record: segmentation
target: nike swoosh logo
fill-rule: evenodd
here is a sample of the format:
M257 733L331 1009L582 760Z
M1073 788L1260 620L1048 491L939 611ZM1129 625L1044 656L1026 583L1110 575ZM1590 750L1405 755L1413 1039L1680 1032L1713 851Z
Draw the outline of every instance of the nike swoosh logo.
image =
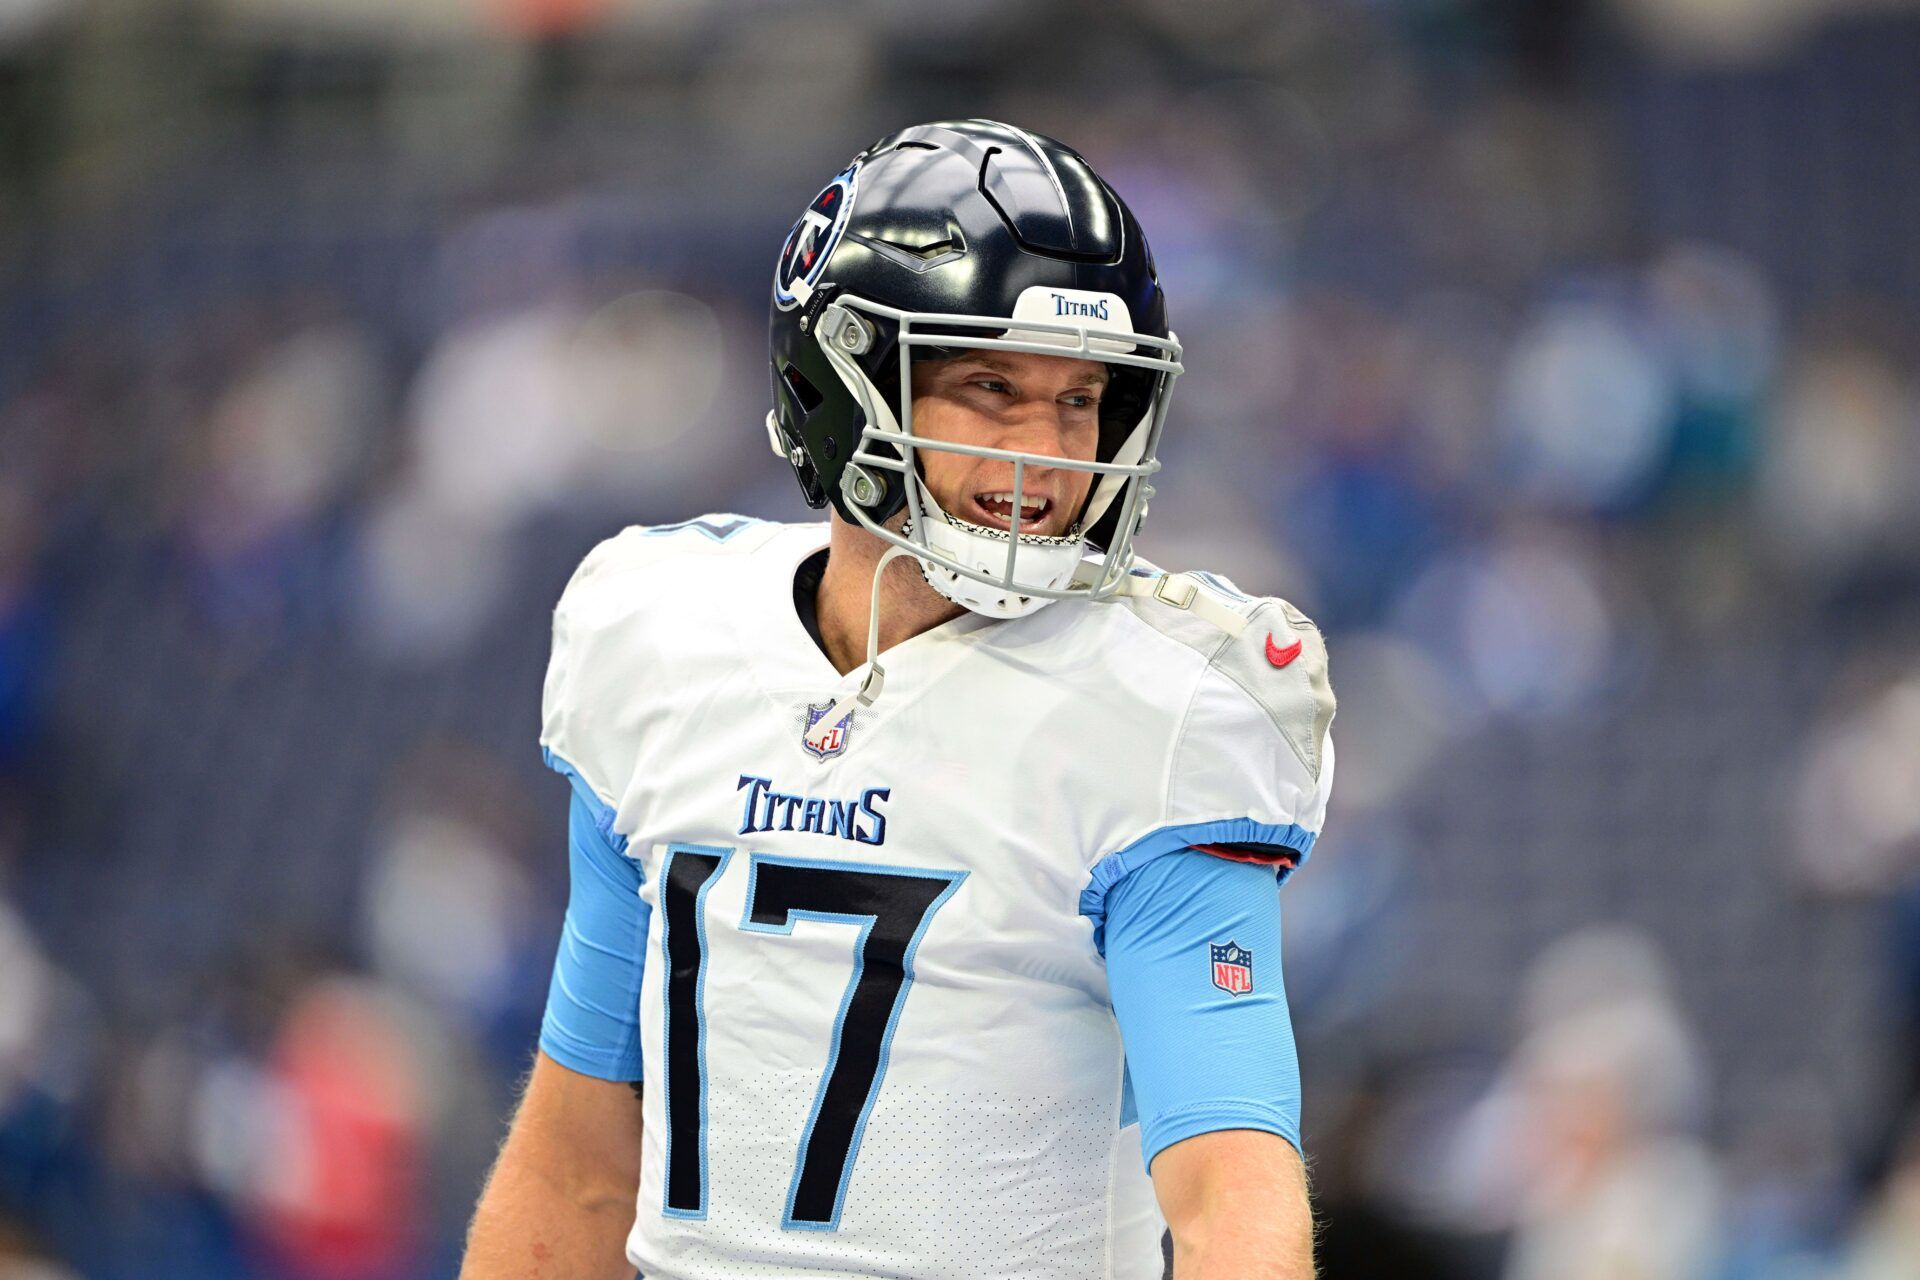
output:
M1300 655L1302 648L1302 641L1297 639L1284 648L1277 647L1270 632L1266 639L1265 652L1268 661L1276 668L1284 668L1292 662Z

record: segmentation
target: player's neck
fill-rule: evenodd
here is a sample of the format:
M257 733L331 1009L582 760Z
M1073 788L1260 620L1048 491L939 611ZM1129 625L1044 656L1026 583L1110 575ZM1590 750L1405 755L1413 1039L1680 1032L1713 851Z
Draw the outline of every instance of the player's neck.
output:
M828 562L817 592L817 614L821 637L834 668L844 674L865 663L873 578L886 543L835 515L831 522ZM878 647L881 652L964 613L964 608L938 594L926 582L915 559L901 555L889 564L881 581Z

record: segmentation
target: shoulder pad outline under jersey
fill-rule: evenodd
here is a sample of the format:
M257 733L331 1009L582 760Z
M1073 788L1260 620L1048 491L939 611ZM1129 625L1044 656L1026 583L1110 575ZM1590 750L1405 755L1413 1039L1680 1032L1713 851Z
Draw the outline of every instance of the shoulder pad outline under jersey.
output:
M1296 606L1279 597L1249 597L1215 575L1197 572L1174 574L1145 572L1139 589L1127 593L1126 603L1136 615L1163 634L1190 647L1207 659L1208 666L1239 688L1264 712L1317 783L1322 769L1326 736L1338 706L1330 682L1326 644L1316 624ZM1224 629L1217 619L1230 613L1239 625ZM1202 598L1208 602L1205 610L1194 607Z
M562 597L563 606L576 587L582 587L602 575L629 570L690 555L715 554L736 554L757 549L775 532L792 526L729 513L716 513L663 525L630 525L593 547L576 569Z
M1327 735L1338 706L1330 683L1327 648L1316 623L1289 602L1275 597L1258 600L1248 616L1248 626L1238 636L1226 638L1210 658L1209 666L1247 693L1280 731L1317 783L1320 777Z

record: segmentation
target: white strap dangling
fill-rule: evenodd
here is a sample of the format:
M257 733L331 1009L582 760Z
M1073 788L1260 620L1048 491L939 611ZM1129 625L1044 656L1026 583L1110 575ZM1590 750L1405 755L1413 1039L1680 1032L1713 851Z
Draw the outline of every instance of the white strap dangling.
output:
M827 712L804 735L808 744L816 748L822 748L828 735L858 706L872 706L879 696L884 685L885 674L877 659L877 645L882 576L888 564L895 558L909 553L905 548L894 546L885 551L880 558L875 571L870 602L869 625L866 662L867 674L856 689L838 698Z

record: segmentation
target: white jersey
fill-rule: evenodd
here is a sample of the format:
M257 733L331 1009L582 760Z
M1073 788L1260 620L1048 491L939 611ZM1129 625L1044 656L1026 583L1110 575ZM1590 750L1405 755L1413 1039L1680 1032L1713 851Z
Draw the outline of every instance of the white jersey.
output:
M641 1008L644 1078L642 1179L628 1257L648 1280L732 1280L742 1276L1159 1277L1163 1224L1126 1110L1123 1051L1088 907L1158 840L1272 840L1282 830L1303 850L1321 827L1333 769L1324 647L1312 625L1283 602L1219 594L1250 623L1238 639L1160 599L1056 605L1008 622L967 614L886 651L884 692L814 750L802 734L852 681L831 667L793 608L795 568L827 543L827 528L717 516L669 528L628 530L592 551L557 609L541 741L611 810L651 911Z

